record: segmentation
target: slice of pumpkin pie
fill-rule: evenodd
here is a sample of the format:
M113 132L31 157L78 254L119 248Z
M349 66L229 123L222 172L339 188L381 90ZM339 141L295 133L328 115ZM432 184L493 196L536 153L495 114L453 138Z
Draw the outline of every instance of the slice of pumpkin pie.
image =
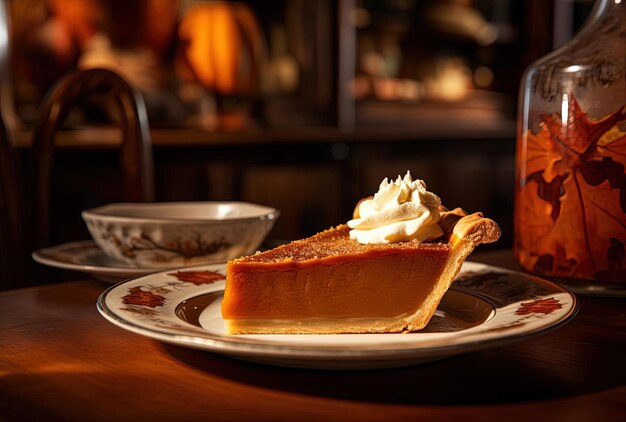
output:
M423 180L414 180L408 174L391 183L385 179L374 197L359 202L351 221L308 238L296 241L268 251L230 261L227 265L227 281L221 310L229 334L280 334L381 333L421 330L429 322L443 296L458 273L464 260L478 244L497 241L501 231L495 222L478 213L468 215L459 208L449 211L442 207L439 198L427 190Z

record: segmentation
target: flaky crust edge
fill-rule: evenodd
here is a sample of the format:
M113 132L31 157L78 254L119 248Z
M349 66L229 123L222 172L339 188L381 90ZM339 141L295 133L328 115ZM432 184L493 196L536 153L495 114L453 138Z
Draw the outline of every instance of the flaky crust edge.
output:
M406 319L408 331L415 331L423 329L431 319L439 303L457 276L465 260L478 245L497 241L501 234L500 226L493 220L485 217L479 212L467 215L462 209L458 208L453 211L442 211L442 227L450 220L457 220L455 224L442 228L449 233L452 247L446 266L431 292L427 297L418 311Z

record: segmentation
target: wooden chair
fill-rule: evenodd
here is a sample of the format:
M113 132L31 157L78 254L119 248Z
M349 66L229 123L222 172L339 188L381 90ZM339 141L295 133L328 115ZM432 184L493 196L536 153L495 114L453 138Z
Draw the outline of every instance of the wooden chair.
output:
M3 290L20 286L24 281L26 272L25 265L23 227L23 212L20 187L19 166L15 152L0 112L0 290Z
M109 102L119 110L120 124L123 134L120 155L123 178L123 200L131 202L145 202L154 200L152 150L146 109L142 96L136 92L119 76L111 71L100 69L93 69L73 72L62 78L49 92L43 104L41 117L33 135L34 169L34 198L31 202L35 211L35 226L33 249L48 246L50 239L50 196L54 154L54 136L56 131L60 129L72 108L79 106L95 95L104 95Z

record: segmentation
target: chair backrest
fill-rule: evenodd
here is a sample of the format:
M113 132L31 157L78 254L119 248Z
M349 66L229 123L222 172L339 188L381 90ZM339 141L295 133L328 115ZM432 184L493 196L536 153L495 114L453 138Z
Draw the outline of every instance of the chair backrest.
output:
M123 176L123 199L132 202L145 202L154 200L152 152L146 108L142 96L134 90L118 75L108 70L96 69L75 71L64 77L51 88L43 104L41 117L33 136L34 162L34 198L32 202L35 215L34 249L48 245L50 237L50 197L54 152L54 136L56 131L61 128L70 110L82 104L94 95L104 95L118 108L123 136L120 152L121 164Z
M25 275L24 236L22 229L24 225L22 220L23 214L19 172L20 167L17 160L16 154L0 112L0 290L16 287L22 284Z

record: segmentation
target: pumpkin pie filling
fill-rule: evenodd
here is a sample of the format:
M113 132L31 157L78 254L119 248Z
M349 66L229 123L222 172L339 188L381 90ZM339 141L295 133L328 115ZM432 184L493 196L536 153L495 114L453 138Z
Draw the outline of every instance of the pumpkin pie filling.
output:
M294 333L371 333L412 331L424 328L467 257L477 244L494 241L499 237L499 229L496 223L478 213L468 215L460 209L449 211L441 208L438 230L443 234L435 241L404 241L389 243L362 243L350 237L351 228L344 224L310 237L264 252L230 261L227 265L227 280L222 307L222 313L228 332L233 334Z

